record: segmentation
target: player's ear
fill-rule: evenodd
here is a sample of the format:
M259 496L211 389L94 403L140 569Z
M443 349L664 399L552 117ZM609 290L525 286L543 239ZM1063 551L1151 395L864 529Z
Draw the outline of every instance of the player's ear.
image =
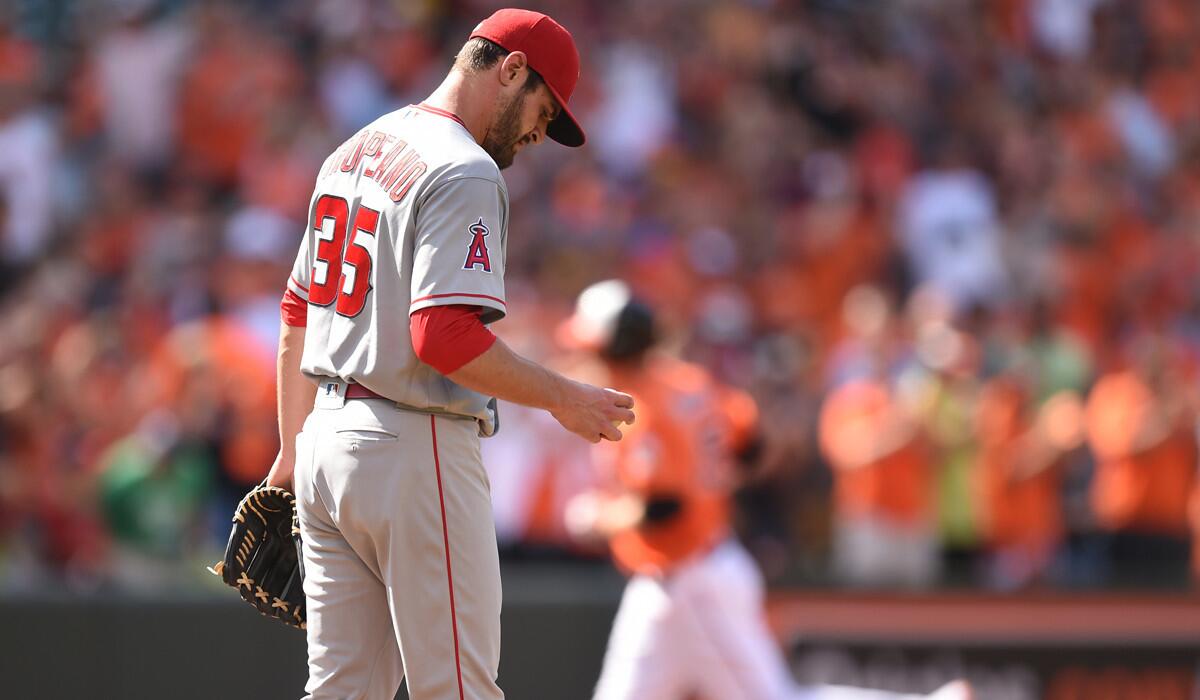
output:
M508 54L502 61L500 66L499 77L500 81L503 86L507 87L515 83L519 84L523 84L525 79L525 75L528 69L528 62L526 54L520 51L515 51Z

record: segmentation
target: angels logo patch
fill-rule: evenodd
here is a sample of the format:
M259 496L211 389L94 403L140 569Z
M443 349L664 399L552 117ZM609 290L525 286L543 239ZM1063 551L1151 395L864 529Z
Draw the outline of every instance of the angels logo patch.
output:
M468 231L472 236L463 269L474 269L479 264L484 272L491 272L489 252L484 238L491 232L483 222L481 217L475 222L468 227Z

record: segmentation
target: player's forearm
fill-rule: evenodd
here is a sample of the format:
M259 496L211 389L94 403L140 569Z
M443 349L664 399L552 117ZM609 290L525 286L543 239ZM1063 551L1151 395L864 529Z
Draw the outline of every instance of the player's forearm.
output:
M447 375L455 383L474 391L513 403L554 411L566 404L574 382L550 370L515 353L502 340L497 339L490 348L455 371Z
M618 427L621 423L632 424L635 418L633 396L610 389L603 389L571 380L516 354L497 338L488 349L456 370L445 375L459 385L510 402L547 410L567 430L593 443L602 439L621 440L622 434Z
M305 331L304 326L292 326L282 323L277 362L277 411L281 449L280 454L288 471L295 461L295 440L312 408L315 399L316 385L299 372L304 345Z

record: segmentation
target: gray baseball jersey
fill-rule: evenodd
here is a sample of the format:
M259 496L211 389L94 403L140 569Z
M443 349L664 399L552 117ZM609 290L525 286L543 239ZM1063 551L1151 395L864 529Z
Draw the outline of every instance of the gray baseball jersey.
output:
M484 308L483 321L489 323L505 316L504 272L508 217L508 191L497 167L455 115L421 104L388 113L357 133L327 159L319 175L309 213L309 223L287 287L309 305L301 370L310 377L339 377L362 385L375 392L410 407L477 418L485 436L493 431L494 415L487 397L457 385L415 356L409 331L409 315L416 310L437 305L466 304Z

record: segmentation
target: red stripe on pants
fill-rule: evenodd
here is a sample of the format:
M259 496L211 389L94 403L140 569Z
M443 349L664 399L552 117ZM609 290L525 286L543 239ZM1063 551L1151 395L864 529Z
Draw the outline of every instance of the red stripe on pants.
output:
M460 700L464 700L464 692L462 679L454 593L449 540L439 455L437 447L436 422L435 416L430 415L433 450L441 511L443 535L445 550L447 575L454 645L456 670Z

